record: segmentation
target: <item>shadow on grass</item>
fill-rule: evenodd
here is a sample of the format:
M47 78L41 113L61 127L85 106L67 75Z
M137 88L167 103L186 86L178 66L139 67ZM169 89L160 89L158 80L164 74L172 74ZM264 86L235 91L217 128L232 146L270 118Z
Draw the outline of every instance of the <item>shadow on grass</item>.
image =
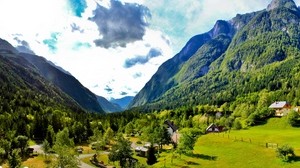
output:
M188 156L201 159L206 160L216 161L217 160L217 156L214 156L202 154L189 154Z
M293 156L295 157L291 157L288 162L300 162L300 156Z

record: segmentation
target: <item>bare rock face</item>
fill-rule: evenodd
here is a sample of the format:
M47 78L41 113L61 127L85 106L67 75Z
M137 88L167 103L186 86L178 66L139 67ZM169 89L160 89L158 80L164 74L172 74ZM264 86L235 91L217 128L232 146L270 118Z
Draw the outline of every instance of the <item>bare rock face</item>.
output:
M285 7L291 10L298 11L298 9L294 1L292 0L272 0L272 2L268 5L267 10L268 11L281 7Z

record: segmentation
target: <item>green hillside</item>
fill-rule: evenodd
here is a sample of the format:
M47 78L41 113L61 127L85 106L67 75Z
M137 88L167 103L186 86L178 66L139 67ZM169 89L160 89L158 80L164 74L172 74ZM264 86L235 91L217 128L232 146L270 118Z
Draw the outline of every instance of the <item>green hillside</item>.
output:
M221 105L226 104L230 106L232 111L235 109L236 104L244 103L257 106L261 100L263 104L257 110L268 106L272 101L281 100L285 100L290 102L295 106L300 104L299 99L299 69L300 43L299 36L300 12L292 0L275 0L269 5L268 10L264 10L244 15L238 15L230 21L220 24L220 20L212 30L222 30L219 25L227 26L228 31L221 31L211 36L212 38L199 47L199 49L189 59L182 63L182 68L172 77L168 79L178 83L167 90L161 90L161 86L155 86L149 87L146 85L137 96L133 102L131 107L141 105L139 108L150 111L162 108L168 109L183 106L192 106L200 104ZM139 98L144 95L154 96L146 103L142 103ZM151 79L147 84L155 82ZM262 101L262 97L265 97L266 101ZM154 76L159 75L158 71Z
M233 167L248 168L255 168L266 167L279 168L283 167L290 168L295 168L300 166L300 162L298 160L300 153L299 130L299 128L293 128L287 125L285 118L281 119L277 118L270 118L266 125L257 126L244 130L237 131L233 130L228 133L210 134L202 135L197 141L194 148L194 156L188 156L184 155L180 156L169 151L162 153L158 163L152 167L170 167L187 167L191 168L202 167L210 167L214 168L216 167L229 168ZM281 146L285 144L288 144L293 147L297 156L296 160L295 160L290 163L283 162L278 158L276 157L275 146ZM266 148L266 143L270 144L268 148Z

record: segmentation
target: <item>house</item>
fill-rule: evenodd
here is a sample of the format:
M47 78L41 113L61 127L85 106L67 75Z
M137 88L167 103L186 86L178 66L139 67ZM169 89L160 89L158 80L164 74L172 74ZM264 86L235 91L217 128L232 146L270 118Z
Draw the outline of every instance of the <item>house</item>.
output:
M148 148L142 147L143 146L139 146L135 148L136 155L143 157L146 157L148 152Z
M291 108L291 105L286 101L277 101L273 103L269 106L270 109L274 109L275 111L275 116L278 116L279 117L287 115Z
M220 127L213 123L209 125L206 129L206 133L219 132L221 132L223 129L223 127Z
M178 128L173 122L169 120L165 120L164 124L166 125L168 131L171 138L173 142L177 144L178 142L179 136L178 132Z
M143 157L147 157L150 146L151 148L151 143L149 142L147 142L143 145L145 146L136 146L135 149L136 155ZM156 152L159 146L157 145L159 144L154 143L153 146L155 150Z
M169 120L165 120L164 124L167 126L167 129L170 135L171 135L177 131L178 129L176 125L171 121Z

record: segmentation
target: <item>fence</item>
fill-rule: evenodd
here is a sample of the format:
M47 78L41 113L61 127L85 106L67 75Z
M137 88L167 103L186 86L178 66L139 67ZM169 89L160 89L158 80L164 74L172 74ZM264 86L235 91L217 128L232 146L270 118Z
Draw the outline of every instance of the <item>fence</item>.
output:
M238 136L232 135L230 135L230 132L224 132L220 133L213 133L216 135L220 137L227 138L225 139L233 140L235 142L243 142L255 145L262 147L269 148L277 149L278 148L278 144L276 143L266 142L262 142L256 141L250 138Z

